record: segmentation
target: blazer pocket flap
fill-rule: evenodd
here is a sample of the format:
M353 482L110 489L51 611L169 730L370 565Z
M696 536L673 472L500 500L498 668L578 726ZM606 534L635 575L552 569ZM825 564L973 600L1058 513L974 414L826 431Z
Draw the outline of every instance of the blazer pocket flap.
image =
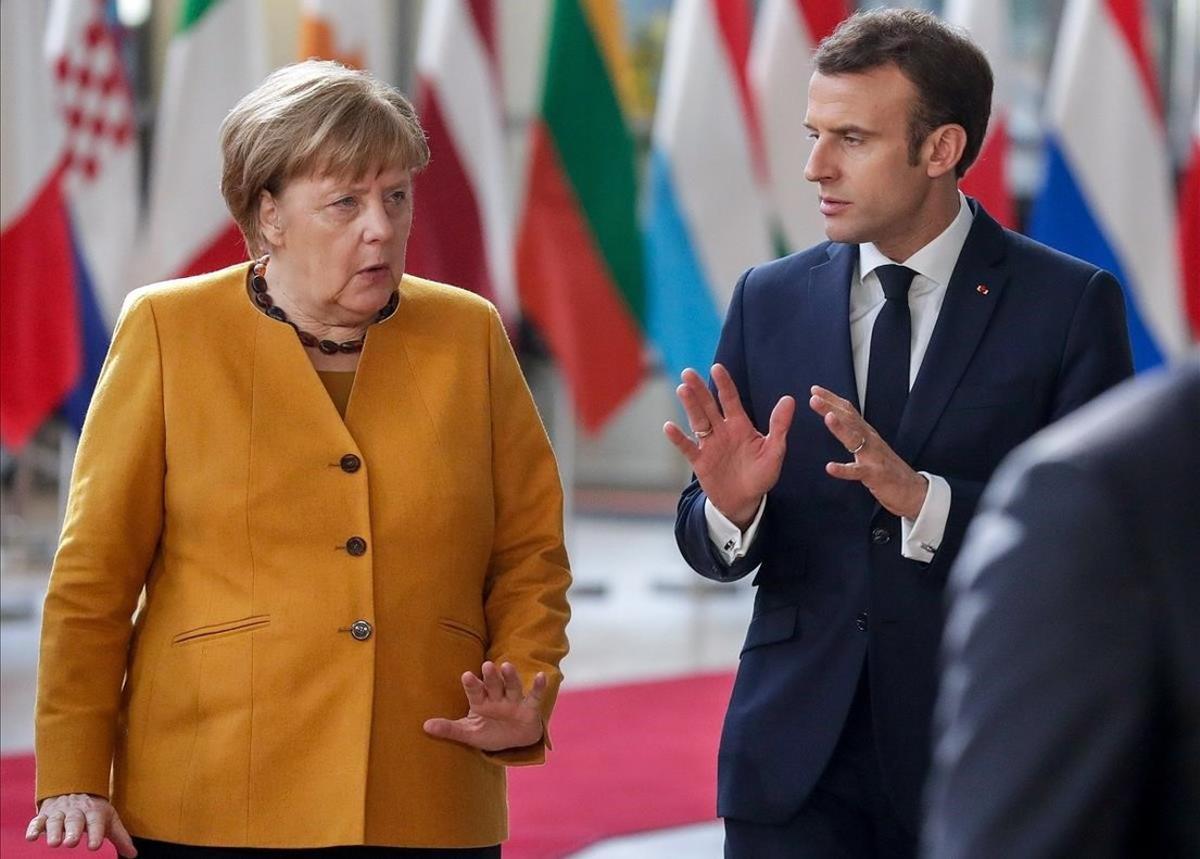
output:
M752 618L742 652L758 647L787 640L792 638L797 634L799 606L793 605L770 609Z
M1006 406L1029 401L1033 392L1033 385L1028 382L1013 382L991 385L965 385L957 387L947 407L951 411Z
M444 618L438 618L438 624L445 630L458 635L472 639L486 649L486 642L484 636L469 625L452 619Z
M176 635L172 640L173 644L180 645L192 643L196 641L229 634L246 632L266 626L270 623L270 615L258 615L189 629Z

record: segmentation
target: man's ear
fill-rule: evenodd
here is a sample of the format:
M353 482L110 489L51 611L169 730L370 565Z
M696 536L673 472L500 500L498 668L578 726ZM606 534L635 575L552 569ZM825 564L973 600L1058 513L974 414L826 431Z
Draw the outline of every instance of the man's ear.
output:
M964 153L967 140L966 130L959 124L946 124L933 130L925 141L925 159L927 167L927 175L931 178L938 178L948 173L954 172Z
M267 244L274 246L283 244L283 222L282 213L275 197L268 190L264 189L260 191L258 203L258 223L260 232Z

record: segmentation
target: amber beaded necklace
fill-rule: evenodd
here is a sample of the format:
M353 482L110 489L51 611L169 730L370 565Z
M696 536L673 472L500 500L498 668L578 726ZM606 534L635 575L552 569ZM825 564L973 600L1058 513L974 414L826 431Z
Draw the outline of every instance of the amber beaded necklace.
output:
M327 339L321 339L299 328L273 300L269 294L265 274L269 257L265 256L254 262L249 272L248 287L253 301L267 316L290 325L295 331L302 345L307 348L315 348L328 355L340 353L356 353L362 350L365 340L365 336L352 340L339 342ZM396 310L399 300L399 292L394 290L388 301L378 312L372 324L379 322L391 316Z

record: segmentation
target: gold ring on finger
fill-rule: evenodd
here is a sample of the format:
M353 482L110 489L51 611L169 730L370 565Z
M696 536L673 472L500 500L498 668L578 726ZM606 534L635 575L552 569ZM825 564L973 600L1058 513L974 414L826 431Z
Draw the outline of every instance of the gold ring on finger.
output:
M847 449L847 452L852 455L857 456L865 447L868 439L864 436L858 446L852 449Z

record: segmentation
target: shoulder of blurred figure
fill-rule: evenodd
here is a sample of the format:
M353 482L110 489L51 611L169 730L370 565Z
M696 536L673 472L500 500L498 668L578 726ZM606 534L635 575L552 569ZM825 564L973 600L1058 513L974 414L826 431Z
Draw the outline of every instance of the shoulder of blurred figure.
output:
M1013 452L997 474L997 485L1039 463L1071 462L1088 469L1104 469L1117 462L1130 463L1152 491L1156 478L1200 471L1200 445L1195 445L1195 427L1200 426L1200 351L1196 351L1174 365L1143 373L1122 383L1041 432Z

